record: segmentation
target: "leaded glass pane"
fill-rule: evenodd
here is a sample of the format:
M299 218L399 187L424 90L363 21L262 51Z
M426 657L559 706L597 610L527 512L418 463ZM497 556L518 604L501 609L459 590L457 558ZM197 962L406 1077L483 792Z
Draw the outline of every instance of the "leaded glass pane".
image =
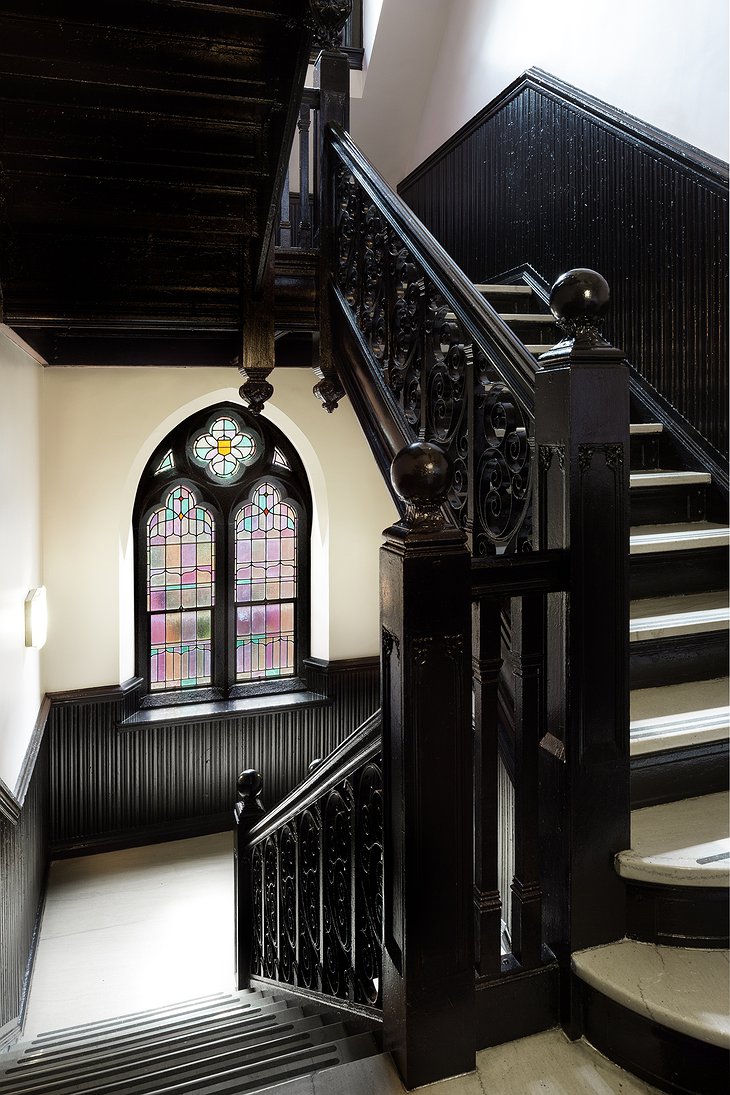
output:
M277 446L274 451L273 463L287 469L291 468L286 458Z
M279 489L268 481L255 487L248 503L241 507L236 516L235 527L236 665L236 676L239 681L292 675L294 671L294 600L297 594L297 511L282 499Z
M258 458L259 448L256 437L250 432L246 430L231 416L223 415L214 421L207 432L199 435L192 443L192 454L197 463L204 467L212 477L224 480L233 480Z
M150 617L151 642L150 651L151 689L158 690L206 685L211 682L211 607L214 602L214 574L215 566L214 523L212 515L204 506L198 505L192 491L179 484L168 495L163 506L152 513L147 523L147 606Z
M163 457L155 472L155 475L174 468L174 459L172 450L168 450L166 454Z

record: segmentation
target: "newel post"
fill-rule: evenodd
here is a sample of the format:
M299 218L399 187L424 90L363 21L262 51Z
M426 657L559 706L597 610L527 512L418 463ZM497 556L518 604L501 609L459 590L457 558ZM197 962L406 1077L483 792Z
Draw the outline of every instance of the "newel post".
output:
M440 512L452 477L447 456L436 446L420 441L402 450L392 463L391 477L396 491L406 503L406 518L386 531L381 554L382 694L384 785L384 935L383 984L385 1048L393 1054L406 1086L412 1088L475 1068L472 870L473 749L471 726L471 685L470 558L462 531L449 526Z
M246 770L239 775L237 783L237 801L234 808L236 831L235 835L234 868L236 975L238 989L250 988L253 931L255 927L255 918L253 906L251 868L251 856L248 843L251 830L263 816L265 811L261 800L262 776L256 770Z
M578 269L564 274L551 289L550 308L568 337L540 359L535 386L537 474L536 510L539 548L568 549L570 557L568 592L548 597L546 724L540 744L543 844L541 858L546 871L546 941L567 969L571 952L621 938L625 930L624 887L614 868L614 855L630 845L628 672L629 658L629 403L628 372L624 354L601 338L596 325L610 298L607 283L595 271ZM563 1000L563 1019L570 1032L580 1032L567 990Z

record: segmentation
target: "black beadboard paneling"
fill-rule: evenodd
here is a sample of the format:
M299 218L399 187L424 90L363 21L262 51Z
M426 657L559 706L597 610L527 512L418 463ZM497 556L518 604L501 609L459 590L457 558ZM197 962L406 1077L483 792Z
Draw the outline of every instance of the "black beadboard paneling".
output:
M535 69L530 69L400 184L399 193L472 280L490 279L527 262L551 282L566 269L587 266L598 270L608 279L613 295L605 332L613 344L623 348L632 364L720 454L727 451L727 165Z
M4 814L0 816L0 1047L17 1034L26 1002L30 972L35 951L36 936L45 888L48 857L48 742L44 719L37 729L38 740L33 751L33 764L24 766L24 787L20 788L18 821L14 824Z
M368 659L355 663L308 663L309 688L331 698L332 702L309 708L295 708L274 714L208 720L178 725L119 726L137 710L139 691L115 689L92 696L68 693L53 702L49 724L51 748L51 837L54 854L61 854L203 832L232 825L237 774L249 766L261 771L264 781L264 802L270 809L303 779L312 760L330 752L379 706L378 660Z

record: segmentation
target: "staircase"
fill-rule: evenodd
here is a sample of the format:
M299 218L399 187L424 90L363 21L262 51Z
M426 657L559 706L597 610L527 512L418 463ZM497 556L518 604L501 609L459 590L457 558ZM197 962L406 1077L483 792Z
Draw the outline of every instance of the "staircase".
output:
M0 1090L1 1095L75 1095L112 1092L116 1095L151 1095L155 1093L201 1095L226 1095L277 1090L281 1083L291 1090L290 1081L324 1070L344 1070L333 1076L334 1090L350 1090L348 1064L380 1054L374 1022L355 1019L344 1022L335 1013L315 1004L295 1002L279 993L263 990L223 994L51 1032L17 1045L1 1059ZM369 1074L376 1078L379 1066L391 1072L386 1058L371 1064Z
M662 424L643 420L638 399L632 405L631 446L631 604L630 615L632 822L632 847L616 856L616 869L627 882L628 939L573 955L576 992L581 993L586 1038L608 1057L650 1082L675 1091L720 1091L725 1083L730 1039L730 992L728 978L728 904L730 881L730 836L728 820L727 753L730 718L728 703L728 525L712 518L723 512L708 472L684 467ZM544 300L530 285L489 284L476 287L535 356L548 351L560 337Z

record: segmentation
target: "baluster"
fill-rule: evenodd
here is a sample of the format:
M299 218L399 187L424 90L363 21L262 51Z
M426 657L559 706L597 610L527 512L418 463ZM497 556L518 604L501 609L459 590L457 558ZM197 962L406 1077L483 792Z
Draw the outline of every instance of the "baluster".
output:
M305 100L300 107L298 120L299 144L299 207L298 244L299 248L311 248L312 236L312 228L310 214L310 177L309 173L310 153L309 145L311 113L309 103Z
M391 476L395 490L406 503L406 519L386 531L381 556L382 694L384 787L384 951L383 959L384 1045L392 1051L407 1089L474 1069L475 1062L472 882L473 832L470 643L470 561L462 531L448 527L440 511L452 480L448 460L438 447L421 441L403 449L393 461Z
M252 950L252 939L256 921L252 890L252 853L248 842L250 831L265 813L261 800L262 776L256 770L246 770L239 775L237 785L237 800L234 810L236 829L236 840L234 852L236 967L238 989L250 988ZM263 918L263 908L260 912Z
M543 817L541 863L545 874L546 942L560 959L568 983L571 952L622 938L625 927L625 888L614 867L614 855L630 845L628 694L628 508L629 416L628 371L622 353L602 339L595 326L610 296L604 279L592 270L573 270L558 279L551 292L550 308L569 337L540 358L535 380L536 436L539 458L537 502L538 546L570 550L570 574L567 594L548 597L551 640L547 648L548 699L545 732L540 742L541 790L553 814ZM572 1035L579 1033L578 1010L565 994L562 1019ZM550 682L562 681L566 684L559 696Z
M283 248L291 248L292 244L292 228L290 216L290 173L288 168L287 170L281 196L279 224L279 246Z
M524 968L532 968L542 961L542 890L539 880L538 752L542 719L541 688L543 655L544 606L542 596L526 596L512 599L511 618L512 649L510 659L514 675L515 759L515 781L514 878L512 884L512 953Z
M474 886L475 952L477 973L483 977L493 977L499 974L501 967L501 900L500 896L497 833L499 804L498 787L498 689L501 665L501 599L491 599L475 604L472 610L472 625L474 701L474 734L475 752L474 775Z

